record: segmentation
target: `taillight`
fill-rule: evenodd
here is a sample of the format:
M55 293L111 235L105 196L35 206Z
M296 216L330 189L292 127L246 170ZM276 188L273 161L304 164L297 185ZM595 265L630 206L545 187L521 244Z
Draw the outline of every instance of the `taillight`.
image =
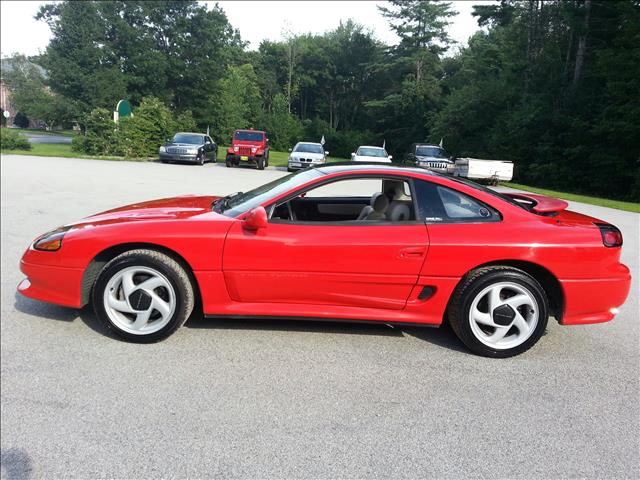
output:
M601 223L596 223L600 231L603 243L605 247L618 247L622 246L623 242L623 238L621 233L619 229L613 225Z

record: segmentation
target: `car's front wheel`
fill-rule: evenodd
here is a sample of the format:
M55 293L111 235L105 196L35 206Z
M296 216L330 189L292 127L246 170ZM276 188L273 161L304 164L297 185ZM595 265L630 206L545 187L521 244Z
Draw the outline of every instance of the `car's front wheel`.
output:
M455 333L466 346L475 353L488 357L505 358L519 354L531 348L543 334L548 322L548 301L545 291L535 279L523 271L511 267L497 266L478 269L468 274L457 288L451 299L448 311L449 320Z
M168 255L152 250L139 249L125 252L107 263L94 284L92 297L94 309L97 317L119 336L132 342L147 343L161 340L172 334L187 320L194 308L194 292L189 276L181 265Z
M265 166L265 162L264 157L259 157L257 160L257 169L260 170L264 170Z

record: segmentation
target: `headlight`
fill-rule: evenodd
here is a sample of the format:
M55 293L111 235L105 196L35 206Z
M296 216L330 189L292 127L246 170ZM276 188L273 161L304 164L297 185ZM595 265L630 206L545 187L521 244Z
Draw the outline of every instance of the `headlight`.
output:
M166 151L166 150L165 146L160 146L159 149L159 153L165 153Z
M61 247L63 238L65 234L72 226L65 226L49 232L44 234L35 241L33 245L33 249L44 251L58 251Z
M239 147L238 146L234 146L233 149L236 153L237 152L239 151Z
M257 149L256 147L252 147L251 150L252 153L254 153L258 150Z

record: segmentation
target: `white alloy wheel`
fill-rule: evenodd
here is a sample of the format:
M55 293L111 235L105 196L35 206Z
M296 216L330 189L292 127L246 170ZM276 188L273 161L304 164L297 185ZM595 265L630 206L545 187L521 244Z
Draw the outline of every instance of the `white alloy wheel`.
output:
M478 341L495 350L503 350L518 347L528 340L536 329L538 323L540 310L534 294L526 288L518 283L505 281L491 284L479 292L472 301L469 311L468 318L472 333Z
M174 314L176 307L176 294L174 288L165 275L152 268L144 266L130 266L116 272L108 281L104 290L103 297L104 310L113 324L125 332L136 335L146 335L157 332L166 326Z

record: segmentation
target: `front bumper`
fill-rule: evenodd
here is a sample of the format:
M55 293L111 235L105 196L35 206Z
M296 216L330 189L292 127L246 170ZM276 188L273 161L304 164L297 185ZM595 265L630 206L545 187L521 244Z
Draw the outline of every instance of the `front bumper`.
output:
M260 159L264 157L261 155L248 155L246 156L234 154L227 154L227 159L237 165L241 163L252 164L256 164L259 158Z
M622 264L617 265L618 274L614 277L602 279L560 280L564 292L565 302L563 315L560 321L561 325L572 325L600 323L612 320L616 314L618 307L624 304L630 290L631 278L629 268Z
M294 159L290 159L288 162L288 169L293 170L297 170L306 168L312 166L316 166L326 164L325 160L303 161Z
M159 157L161 161L176 161L193 162L197 162L198 154L183 154L163 153L159 153Z
M59 266L35 264L27 262L23 259L20 263L20 269L27 277L17 287L18 292L27 297L37 300L75 308L80 308L82 303L81 298L81 289L83 273L83 269L69 268Z

